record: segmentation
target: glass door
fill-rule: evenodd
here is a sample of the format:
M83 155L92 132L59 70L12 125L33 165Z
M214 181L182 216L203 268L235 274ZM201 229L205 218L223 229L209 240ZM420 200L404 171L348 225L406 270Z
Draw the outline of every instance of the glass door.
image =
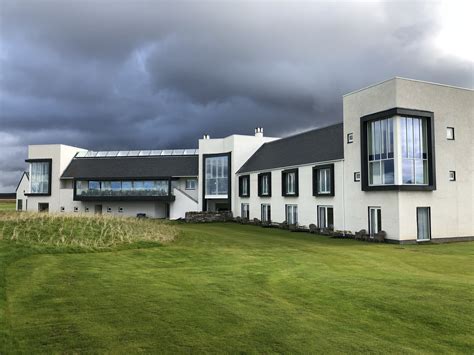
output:
M369 235L373 237L376 234L382 230L381 212L381 208L379 207L369 207Z
M432 239L431 238L430 213L430 207L418 207L417 210L417 240L423 241Z

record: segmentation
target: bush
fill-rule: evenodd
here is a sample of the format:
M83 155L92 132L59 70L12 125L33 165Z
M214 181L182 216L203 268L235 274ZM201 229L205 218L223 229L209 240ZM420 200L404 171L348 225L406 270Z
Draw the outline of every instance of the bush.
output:
M161 243L175 239L178 233L177 229L168 222L159 220L130 218L125 217L61 215L33 213L1 213L0 218L0 240L5 240L21 244L32 244L50 246L77 247L91 249L109 248L120 245L141 242Z

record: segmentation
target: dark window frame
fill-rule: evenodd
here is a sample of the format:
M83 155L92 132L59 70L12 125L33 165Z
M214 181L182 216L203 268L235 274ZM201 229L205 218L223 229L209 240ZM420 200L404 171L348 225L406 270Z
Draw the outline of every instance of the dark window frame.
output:
M446 137L447 140L453 140L454 142L455 138L455 128L453 127L449 127L449 126L445 128L448 130L452 130L452 138L450 138Z
M225 152L227 153L203 154L202 157L202 171L203 175L202 182L202 210L206 212L208 207L207 203L206 194L206 158L225 156L229 157L228 158L228 190L227 199L224 198L223 200L228 200L227 205L227 210L230 211L232 210L232 176L233 178L232 169L232 152Z
M258 174L258 196L261 197L271 197L272 195L272 173L270 172L264 172L266 173L262 173ZM268 190L268 194L263 194L262 191L262 180L264 176L267 176L268 178L268 185L269 183Z
M346 137L347 141L346 140L347 144L352 144L354 141L353 132L351 132L347 134L347 139Z
M30 192L23 195L27 196L51 196L52 180L52 159L48 158L46 159L26 159L25 162L27 163L44 162L48 162L49 164L49 170L48 193L32 193Z
M250 175L241 175L243 176L239 176L239 197L243 197L246 198L250 197ZM243 186L245 182L247 188L247 192L245 195L243 191Z
M335 183L334 168L334 164L326 164L324 165L313 166L313 175L312 177L313 181L313 196L322 197L331 197L335 196ZM330 179L330 184L331 184L329 193L320 193L318 192L319 180L319 170L323 170L324 169L329 169L331 174Z
M282 184L282 196L287 197L298 197L299 195L299 173L298 168L293 168L295 169L290 169L284 170L281 172ZM295 193L293 194L288 194L287 191L286 175L290 173L295 173Z
M361 180L361 173L359 172L354 172L354 182L360 182ZM359 177L357 179L357 175L358 173Z
M422 242L431 241L432 239L432 228L431 211L431 207L429 206L424 206L426 207L421 206L420 207L416 207L416 212L417 232L417 242ZM419 209L422 209L420 208L424 208L428 209L429 229L429 239L424 240L420 239L419 238L419 230L418 226L419 222Z
M448 177L450 182L452 182L456 181L456 171L449 171L449 175ZM453 174L453 179L451 179L451 174Z
M419 110L395 107L390 109L363 116L360 119L360 128L361 138L360 142L361 154L361 191L388 191L392 190L399 191L431 191L436 190L435 141L434 128L434 112ZM421 118L425 118L427 122L428 150L428 185L382 185L370 186L368 182L367 129L367 122L393 117L395 116Z

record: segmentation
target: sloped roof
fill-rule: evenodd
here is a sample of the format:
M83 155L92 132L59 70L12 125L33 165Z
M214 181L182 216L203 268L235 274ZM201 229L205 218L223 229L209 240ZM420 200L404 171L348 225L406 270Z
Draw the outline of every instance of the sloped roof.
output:
M198 176L198 155L186 156L159 156L137 157L90 158L74 158L61 176L63 178L111 179L115 178L120 179L147 178L189 176Z
M312 130L263 144L247 161L239 170L238 173L244 173L314 163L342 159L344 155L343 123Z

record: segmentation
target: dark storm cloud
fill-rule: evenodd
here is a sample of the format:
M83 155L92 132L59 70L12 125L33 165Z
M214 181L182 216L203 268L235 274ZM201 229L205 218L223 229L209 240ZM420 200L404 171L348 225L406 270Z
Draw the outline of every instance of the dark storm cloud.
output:
M193 147L204 132L219 136L234 133L251 133L256 125L264 126L266 135L284 135L342 120L342 94L396 75L463 86L472 86L470 75L471 63L440 54L431 42L440 26L435 3L395 2L386 3L250 2L224 2L74 1L0 1L0 192L13 190L23 170L27 144L62 143L94 149Z

